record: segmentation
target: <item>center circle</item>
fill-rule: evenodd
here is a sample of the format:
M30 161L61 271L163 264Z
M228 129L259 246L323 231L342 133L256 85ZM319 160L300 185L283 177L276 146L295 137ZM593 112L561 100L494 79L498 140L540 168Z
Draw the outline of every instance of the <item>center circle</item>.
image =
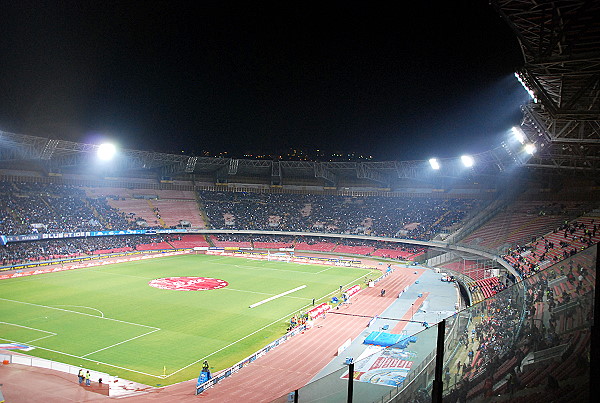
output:
M168 277L166 278L162 278L151 280L148 284L152 287L169 290L197 291L219 289L227 286L228 282L220 279L203 277Z

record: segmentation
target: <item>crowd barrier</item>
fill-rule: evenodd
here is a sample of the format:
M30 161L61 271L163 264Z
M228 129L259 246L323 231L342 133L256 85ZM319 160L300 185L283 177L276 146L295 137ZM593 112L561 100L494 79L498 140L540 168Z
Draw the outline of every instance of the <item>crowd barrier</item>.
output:
M17 364L53 370L73 375L75 381L79 371L82 367L79 367L50 360L29 356L14 354L0 354L0 362L6 361L10 364ZM114 378L108 374L89 369L92 381L97 382L100 378L105 383L110 385ZM85 371L89 368L83 368Z

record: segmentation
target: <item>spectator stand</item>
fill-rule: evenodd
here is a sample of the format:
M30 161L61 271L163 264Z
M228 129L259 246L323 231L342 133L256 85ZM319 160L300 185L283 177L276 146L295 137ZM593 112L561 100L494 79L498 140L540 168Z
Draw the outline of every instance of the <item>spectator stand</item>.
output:
M567 216L573 218L590 207L580 203L567 201L550 203L526 201L518 201L506 206L497 214L461 241L462 244L489 249L503 251L518 244L528 243L532 235L537 236L545 233L560 225Z
M550 232L539 238L535 238L530 242L522 246L517 246L509 250L503 257L507 261L518 271L524 276L528 276L545 269L553 264L573 255L582 250L599 242L600 240L600 231L598 221L598 217L581 217L576 220L564 223Z
M59 264L68 260L92 257L97 258L101 255L106 256L117 253L123 253L139 251L168 250L176 249L168 242L172 235L126 235L124 236L114 236L58 239L10 243L0 247L1 271L22 269L28 267L44 266L52 264Z

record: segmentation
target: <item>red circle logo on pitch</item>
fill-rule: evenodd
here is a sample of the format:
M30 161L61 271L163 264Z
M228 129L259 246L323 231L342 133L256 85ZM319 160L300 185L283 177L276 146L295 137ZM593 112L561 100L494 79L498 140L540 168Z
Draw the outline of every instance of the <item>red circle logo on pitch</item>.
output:
M219 289L227 286L228 282L220 279L201 277L169 277L167 278L162 278L153 280L149 282L150 286L161 289L174 290L194 291Z

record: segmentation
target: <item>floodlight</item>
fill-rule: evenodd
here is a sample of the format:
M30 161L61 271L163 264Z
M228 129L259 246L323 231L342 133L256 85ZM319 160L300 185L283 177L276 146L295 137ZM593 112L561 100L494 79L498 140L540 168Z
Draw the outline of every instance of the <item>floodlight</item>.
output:
M116 152L116 148L114 144L110 143L102 143L98 148L97 153L97 157L101 160L106 161L111 160L114 156Z
M537 150L534 144L530 143L529 143L524 146L525 153L526 151L528 154L533 155Z
M534 91L532 89L526 79L521 73L515 71L514 75L529 95L533 100L533 101L537 103L538 101Z
M525 135L523 131L520 127L514 126L511 130L515 138L522 144L524 144L526 139Z
M472 156L468 155L463 155L462 157L461 155L461 160L464 166L468 168L468 167L472 167L474 164L474 160Z
M431 168L435 170L439 170L440 169L440 165L437 159L435 158L430 158L429 161Z

